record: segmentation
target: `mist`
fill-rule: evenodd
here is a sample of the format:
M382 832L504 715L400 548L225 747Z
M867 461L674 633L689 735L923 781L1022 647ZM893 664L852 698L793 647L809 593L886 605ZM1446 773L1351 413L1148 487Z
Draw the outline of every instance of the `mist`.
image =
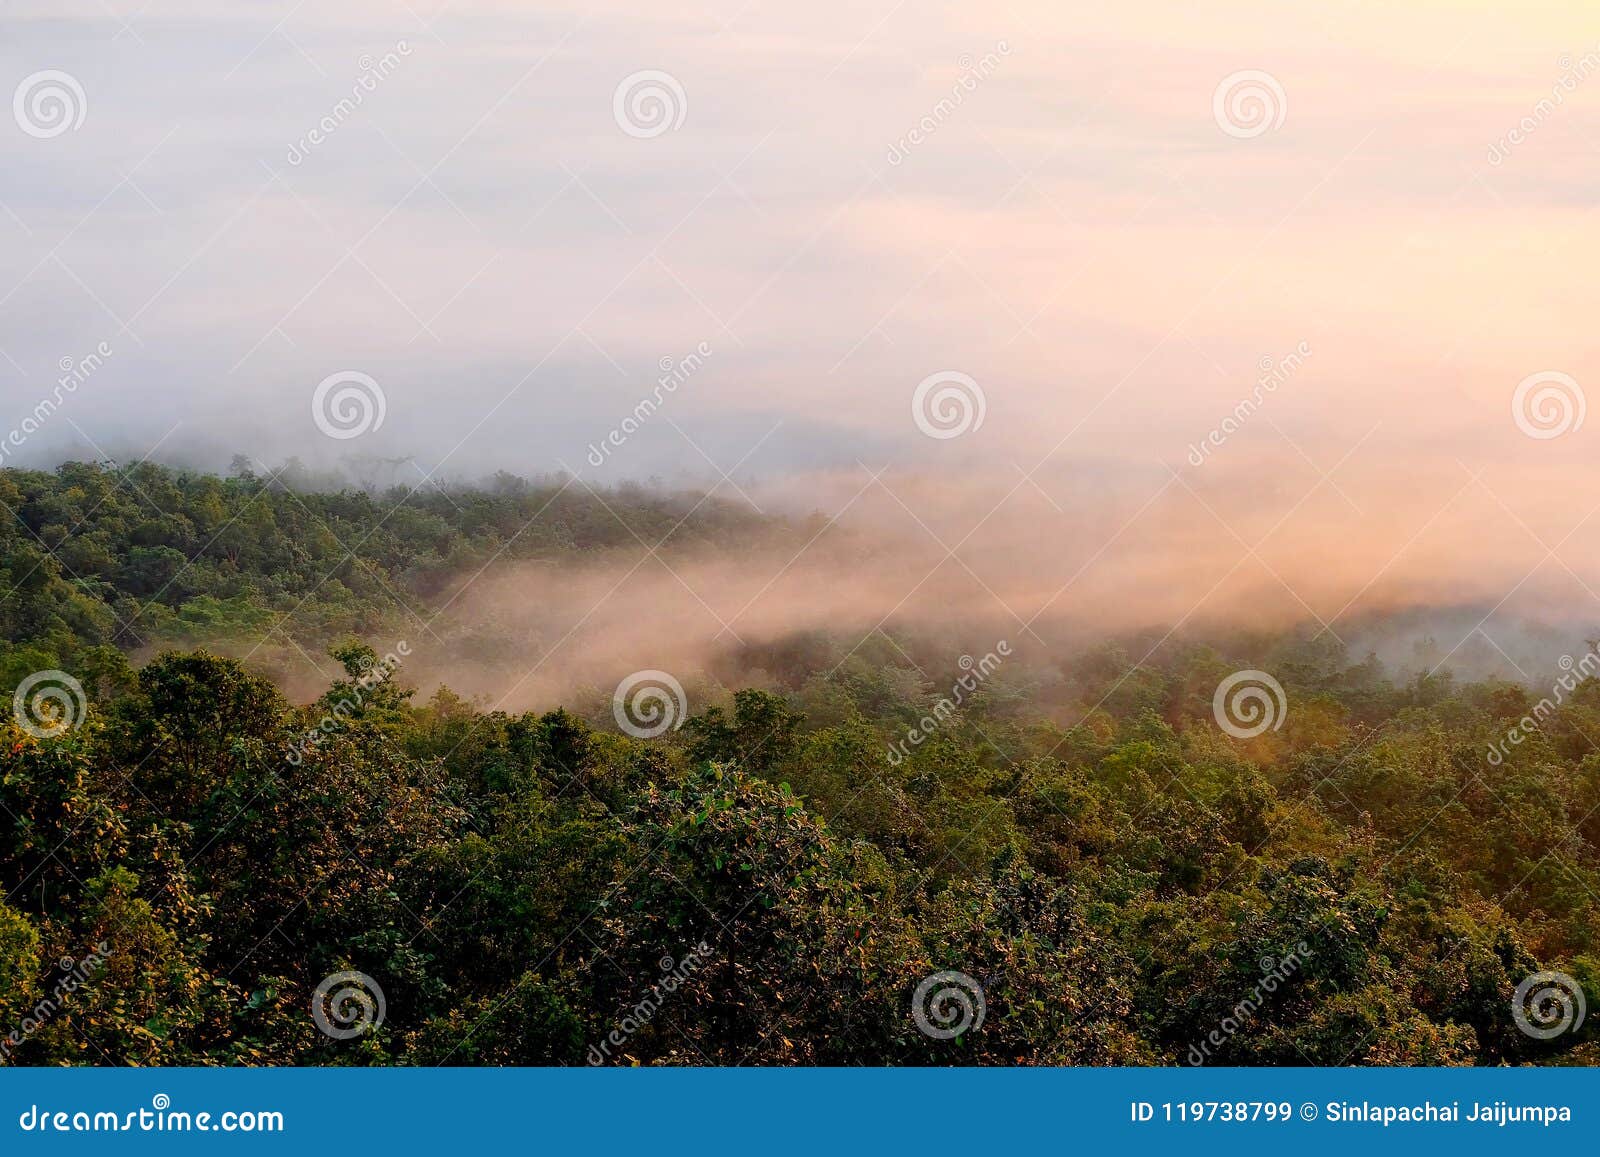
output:
M1004 638L1047 663L1100 641L1299 631L1381 654L1397 669L1464 668L1534 681L1600 613L1585 386L1595 361L1589 317L1593 141L1600 132L1600 15L1573 3L1507 12L1427 4L1396 12L1236 2L1205 16L1023 3L1004 9L723 6L688 14L491 1L216 13L186 0L158 0L128 17L73 0L16 6L0 62L18 92L13 158L0 177L0 462L46 468L67 459L150 460L217 472L236 460L387 495L457 491L496 471L571 480L575 493L641 483L737 504L780 520L770 539L716 555L675 542L462 575L436 606L398 608L416 654L407 676L518 707L544 705L642 667L712 671L734 650L821 631L848 650L874 636L951 638L950 649ZM304 691L329 672L278 634L239 647Z
M1580 653L1600 629L1587 579L1562 559L1584 557L1587 525L1555 554L1485 481L1460 472L1451 504L1432 511L1421 496L1299 478L1267 495L1220 459L1203 467L1126 478L1118 485L1053 472L1031 479L979 471L943 478L880 467L658 495L681 512L680 529L659 542L630 534L624 546L533 561L496 559L449 576L422 602L392 608L393 636L369 640L381 651L406 643L403 681L429 696L442 685L485 706L514 711L599 702L631 671L664 670L714 696L738 686L790 687L802 676L834 674L859 654L937 682L959 662L1007 644L1012 668L1052 677L1100 645L1117 644L1132 664L1160 664L1181 648L1203 643L1245 662L1288 636L1339 645L1353 664L1374 653L1397 681L1440 672L1542 685L1556 677L1561 656ZM226 646L269 670L300 699L320 693L335 665L277 634ZM732 546L708 546L694 530L695 515L712 504L760 515L754 531ZM620 493L559 473L548 478L622 522ZM408 487L375 494L382 510L406 500Z

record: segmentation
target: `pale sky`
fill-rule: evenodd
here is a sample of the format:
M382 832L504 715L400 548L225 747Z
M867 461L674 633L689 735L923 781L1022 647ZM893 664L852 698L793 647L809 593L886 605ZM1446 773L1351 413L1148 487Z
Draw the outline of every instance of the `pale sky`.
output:
M1596 389L1595 270L1600 264L1600 8L1582 3L957 3L713 0L653 6L468 0L369 3L5 0L0 87L17 98L0 124L0 427L14 428L52 388L61 362L114 351L10 459L48 463L64 454L227 460L409 455L444 477L571 468L596 484L632 477L735 478L755 489L798 476L832 478L846 495L859 465L1037 488L1061 508L1090 507L1114 526L1177 474L1252 544L1321 488L1278 540L1288 560L1344 539L1339 510L1375 552L1350 575L1355 588L1420 529L1463 520L1453 544L1484 533L1473 514L1516 512L1488 533L1561 540L1585 515L1600 415L1555 437L1530 437L1513 418L1513 394L1533 374ZM367 375L383 393L383 423L352 439L328 438L312 418L317 384L344 371ZM983 395L983 423L954 438L925 437L911 414L918 383L938 373L964 374ZM651 393L660 369L711 351L598 468L585 457ZM1261 369L1303 351L1294 370L1196 467L1189 455L1255 388ZM1236 76L1265 99L1265 122L1233 121L1225 86ZM666 121L631 124L627 80L665 94ZM41 85L66 98L66 126L24 99Z

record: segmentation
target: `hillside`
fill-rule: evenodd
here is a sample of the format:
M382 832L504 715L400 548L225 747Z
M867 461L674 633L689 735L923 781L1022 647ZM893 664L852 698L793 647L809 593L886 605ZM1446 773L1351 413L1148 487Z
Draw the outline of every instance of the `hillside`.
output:
M1513 994L1541 969L1599 981L1600 691L1586 654L1548 711L1523 687L1431 676L1400 683L1326 638L1176 640L1146 659L1109 643L1069 655L954 654L912 631L862 641L821 632L747 642L737 661L646 699L512 714L440 689L424 699L408 690L408 655L384 641L497 559L561 561L663 537L726 549L799 531L727 505L636 489L594 497L552 480L443 491L318 491L245 472L226 479L161 469L69 465L54 473L0 471L3 658L7 689L24 685L0 752L0 1025L20 1025L0 1053L13 1064L1441 1064L1594 1063L1591 1028L1530 1034L1513 1019ZM271 636L322 654L337 677L311 702L292 702L240 643ZM1270 673L1283 692L1262 728L1228 726L1213 697L1235 673Z

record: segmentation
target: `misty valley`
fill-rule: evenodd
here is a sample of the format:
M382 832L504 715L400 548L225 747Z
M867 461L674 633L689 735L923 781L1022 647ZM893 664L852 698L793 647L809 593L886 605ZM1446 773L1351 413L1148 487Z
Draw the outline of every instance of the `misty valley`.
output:
M14 696L0 758L0 1061L18 1065L1571 1065L1600 1061L1582 1000L1600 978L1600 654L1582 629L1533 628L1505 659L1421 637L1416 624L1466 614L1460 606L1397 608L1327 631L1313 621L1104 622L1007 614L1007 598L941 607L940 578L922 598L879 597L878 577L907 557L820 514L768 512L709 494L501 475L477 485L365 487L291 467L213 474L146 464L69 463L51 471L0 470L0 664Z

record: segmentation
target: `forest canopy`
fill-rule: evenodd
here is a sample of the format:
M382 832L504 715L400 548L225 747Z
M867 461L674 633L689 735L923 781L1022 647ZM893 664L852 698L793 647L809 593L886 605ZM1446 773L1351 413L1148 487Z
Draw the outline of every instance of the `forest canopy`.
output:
M659 698L664 726L638 726L604 700L518 713L407 683L406 615L438 603L454 577L507 559L562 559L663 535L733 547L751 535L799 532L729 506L634 487L599 498L505 476L484 487L379 494L242 468L226 478L143 465L68 464L53 472L0 471L0 661L16 702L0 745L0 1059L26 1065L977 1064L1594 1064L1592 1028L1570 1009L1560 1033L1533 1032L1561 1010L1517 1005L1541 973L1596 991L1600 876L1600 685L1580 663L1554 696L1512 682L1458 682L1447 670L1401 678L1314 631L1172 641L1148 654L1124 639L1013 661L1008 647L959 656L910 630L863 640L820 632L750 643L747 665L697 677L692 696ZM327 656L331 676L317 697L298 703L237 645L272 636ZM1281 693L1264 728L1222 725L1217 689L1237 673L1268 674Z

